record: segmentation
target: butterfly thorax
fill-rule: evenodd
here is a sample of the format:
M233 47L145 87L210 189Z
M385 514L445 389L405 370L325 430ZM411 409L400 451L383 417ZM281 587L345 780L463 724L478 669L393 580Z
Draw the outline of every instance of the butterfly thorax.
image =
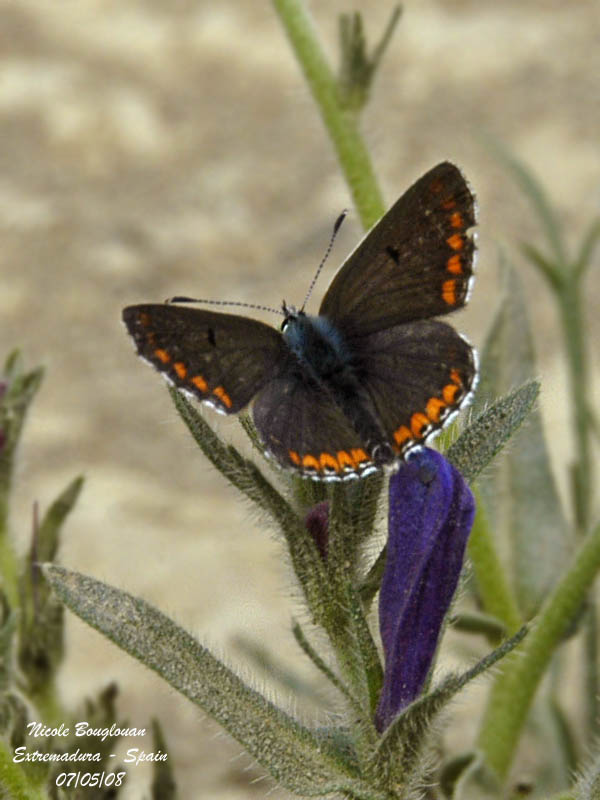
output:
M341 333L326 317L306 315L303 311L297 312L288 308L286 318L283 324L283 336L287 345L310 375L318 380L325 381L331 380L345 372L349 375L350 367L350 354Z

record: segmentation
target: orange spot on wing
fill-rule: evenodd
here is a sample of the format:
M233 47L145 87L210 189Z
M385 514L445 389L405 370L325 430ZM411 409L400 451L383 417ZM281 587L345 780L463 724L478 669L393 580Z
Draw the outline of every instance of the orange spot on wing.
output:
M456 201L454 199L450 198L442 203L442 208L445 210L449 210L453 209L456 205Z
M442 400L436 397L433 397L428 400L426 408L426 414L429 419L430 420L435 423L439 422L441 415L441 413L446 406L446 403Z
M462 274L462 264L460 255L456 254L447 259L446 267L447 271L453 274Z
M191 378L191 383L193 383L201 392L206 393L208 390L208 385L202 376L198 375Z
M446 240L448 245L454 250L458 251L463 249L464 243L463 236L460 234L454 234Z
M453 368L450 373L450 379L453 383L458 385L459 386L463 385L462 384L462 379L457 369Z
M349 453L346 451L338 451L336 454L337 460L341 470L343 470L347 467L353 469L356 467L356 463Z
M416 412L411 417L410 423L412 432L415 438L422 438L424 434L424 430L430 425L430 421L424 413L420 412Z
M320 466L323 471L327 468L333 469L336 473L340 471L340 467L335 457L329 453L324 452L320 454L319 461Z
M309 469L314 469L315 471L319 471L320 467L319 461L312 455L308 454L302 457L302 467Z
M230 397L222 386L218 386L213 390L213 394L219 398L227 408L231 408L233 404Z
M167 351L163 349L159 348L154 351L155 357L163 363L166 364L170 362L171 358Z
M173 366L175 371L180 379L184 380L187 374L187 369L184 363L180 362L175 362Z
M456 288L456 279L451 279L443 282L442 287L442 297L445 302L449 305L456 305L457 301Z
M301 461L299 455L296 451L290 450L289 449L288 454L288 455L290 459L295 465L300 466Z
M460 229L464 227L462 215L458 212L454 212L451 216L450 221L452 227L456 229Z
M411 432L407 426L401 425L393 434L396 443L400 448L407 441L411 440L414 438Z
M443 398L447 405L451 405L455 404L456 398L459 391L459 386L454 383L444 385L442 390L442 394Z
M366 452L361 448L356 448L351 450L351 455L354 460L358 465L366 461L369 461L369 458Z

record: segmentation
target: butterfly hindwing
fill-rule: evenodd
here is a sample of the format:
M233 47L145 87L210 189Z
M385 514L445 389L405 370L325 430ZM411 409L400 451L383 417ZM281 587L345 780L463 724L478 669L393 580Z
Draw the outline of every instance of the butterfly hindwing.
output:
M338 325L349 340L402 323L446 314L465 305L473 269L474 242L467 232L475 223L475 200L459 168L448 162L443 162L428 172L403 194L396 203L367 235L338 271L324 297L319 312Z
M150 363L179 389L187 391L226 414L236 413L244 408L270 378L277 374L278 366L284 359L286 349L279 331L259 321L245 317L168 304L149 304L126 307L123 312L123 320L136 345L138 354Z
M423 443L432 433L440 430L468 399L476 382L476 363L473 349L451 326L437 320L424 320L398 326L369 335L361 340L355 355L358 374L391 446L396 453L403 457L413 446Z
M279 377L269 382L259 394L253 405L253 419L260 436L268 451L285 467L292 468L307 476L324 479L337 479L369 474L375 467L358 434L329 394L325 385L312 381L295 359L290 358Z

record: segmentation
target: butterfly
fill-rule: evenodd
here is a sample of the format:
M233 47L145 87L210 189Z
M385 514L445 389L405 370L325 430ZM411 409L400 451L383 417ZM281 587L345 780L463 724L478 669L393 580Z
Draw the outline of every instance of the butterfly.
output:
M235 414L251 404L254 423L264 447L282 466L314 479L331 480L362 477L385 466L393 466L442 428L471 396L477 374L475 352L469 343L448 324L434 318L465 306L472 278L475 246L469 231L476 223L475 200L461 171L448 161L435 166L412 185L364 238L339 269L326 292L316 316L284 305L281 330L249 317L168 303L135 305L124 308L123 319L139 353L174 386L226 414Z

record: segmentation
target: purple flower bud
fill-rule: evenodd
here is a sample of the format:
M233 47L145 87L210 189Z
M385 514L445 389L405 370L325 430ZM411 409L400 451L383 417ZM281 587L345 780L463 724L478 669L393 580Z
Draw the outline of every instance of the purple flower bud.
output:
M312 507L307 513L305 517L305 525L316 544L322 559L326 562L328 553L329 521L329 501L323 501Z
M466 544L473 523L475 508L473 495L458 470L436 451L425 447L413 454L389 480L389 533L385 568L380 591L379 606L380 629L385 657L384 682L376 714L376 729L383 731L398 713L418 696L424 685L434 657L443 621L448 610L461 572Z

